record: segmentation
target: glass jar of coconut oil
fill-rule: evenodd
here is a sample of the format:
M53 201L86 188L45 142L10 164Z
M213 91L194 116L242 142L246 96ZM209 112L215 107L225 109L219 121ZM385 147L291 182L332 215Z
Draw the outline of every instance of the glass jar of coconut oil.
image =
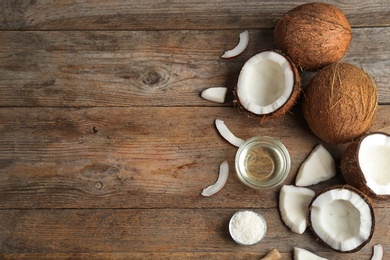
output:
M282 183L287 177L291 167L291 160L287 148L277 139L266 136L256 136L245 141L239 148L236 154L235 163L236 172L240 180L246 185L254 189L260 190L265 189L270 189L275 187Z

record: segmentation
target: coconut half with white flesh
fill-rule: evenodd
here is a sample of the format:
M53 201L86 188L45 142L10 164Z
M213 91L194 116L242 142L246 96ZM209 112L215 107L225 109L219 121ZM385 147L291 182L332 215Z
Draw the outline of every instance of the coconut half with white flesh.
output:
M308 218L311 229L317 238L336 251L344 253L356 252L369 242L372 237L375 225L375 218L373 208L370 201L365 195L355 188L346 184L345 186L335 186L321 193L314 198L310 205Z
M244 65L240 73L235 91L236 98L235 103L237 103L239 108L247 111L249 115L256 115L263 119L279 117L283 115L293 107L301 91L301 81L299 73L295 66L287 56L275 50L267 50L259 53L249 59Z
M357 141L349 144L341 160L341 172L346 182L360 190L369 196L378 199L390 199L390 176L389 172L390 166L390 135L383 133L375 132L364 136Z

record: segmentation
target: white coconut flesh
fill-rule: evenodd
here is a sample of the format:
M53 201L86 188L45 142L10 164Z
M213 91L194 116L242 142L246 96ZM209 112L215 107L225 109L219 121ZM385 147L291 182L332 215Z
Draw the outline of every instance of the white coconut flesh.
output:
M302 234L306 230L307 226L307 221L306 221L309 209L308 207L310 203L315 195L315 192L307 188L302 187L298 187L291 185L284 185L281 189L279 199L279 208L283 222L295 233Z
M336 167L335 162L331 154L319 143L314 149L305 161L301 165L297 175L295 184L298 186L310 186L329 179L336 175Z
M383 134L378 134L369 135L363 139L360 145L358 156L360 167L364 176L366 180L367 186L374 192L379 195L390 195L390 176L389 172L390 166L390 137Z
M365 200L358 194L348 189L332 189L320 195L312 202L310 216L310 221L313 229L319 238L335 250L346 252L354 250L370 239L374 219L370 208Z
M325 258L323 258L309 251L302 248L294 247L294 260L328 260Z
M240 73L237 85L237 95L240 102L243 107L254 114L261 115L272 113L284 105L289 99L293 91L294 83L294 74L289 61L282 55L273 51L263 51L247 60Z

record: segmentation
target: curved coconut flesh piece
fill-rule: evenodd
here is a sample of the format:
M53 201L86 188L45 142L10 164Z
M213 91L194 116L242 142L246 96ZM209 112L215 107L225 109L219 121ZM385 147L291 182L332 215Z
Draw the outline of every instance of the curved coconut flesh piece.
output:
M294 248L294 260L309 260L307 259L314 260L328 260L325 258L320 257L313 253L307 250L301 248L295 247Z
M352 143L347 147L341 162L341 169L343 176L347 183L357 188L371 197L383 199L390 198L390 177L389 173L390 165L390 136L384 133L372 133L361 138L358 142Z
M298 186L310 186L329 179L336 175L336 167L335 162L333 158L329 152L319 143L314 149L305 161L301 165L297 175L295 184Z
M208 197L213 195L220 191L223 188L227 181L229 173L229 168L228 163L229 162L225 161L220 165L219 172L219 173L217 181L213 184L202 190L201 195Z
M284 185L281 189L279 199L279 208L283 222L295 233L301 234L305 231L307 227L307 223L308 207L310 203L315 195L315 192L307 188L292 186L294 185Z
M336 251L345 253L358 251L369 242L373 234L375 223L374 211L371 204L364 194L351 186L346 185L331 188L316 196L312 202L309 209L309 221L314 235L327 245Z
M301 88L299 74L295 66L288 57L276 51L262 51L249 59L245 64L242 69L239 76L237 86L235 93L237 98L236 102L238 103L240 107L248 111L250 114L265 117L277 117L286 113L295 103L299 95Z
M373 251L373 255L371 259L372 260L382 260L383 256L383 246L380 244L378 244L374 246Z
M233 145L237 147L240 147L241 144L244 143L244 140L235 136L228 128L222 120L218 119L216 119L215 122L216 127L221 136L226 140Z

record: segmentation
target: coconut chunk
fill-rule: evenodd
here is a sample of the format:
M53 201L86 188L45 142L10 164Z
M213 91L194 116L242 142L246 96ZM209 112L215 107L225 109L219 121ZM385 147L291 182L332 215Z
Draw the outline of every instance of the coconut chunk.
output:
M318 195L312 202L309 209L309 221L311 225L311 229L318 238L334 250L341 252L353 252L357 251L370 241L373 233L375 223L374 212L372 206L368 200L360 191L350 186L341 186L339 187L334 187Z
M218 119L216 119L215 122L216 127L222 137L226 140L233 145L237 147L240 147L241 144L244 143L244 140L235 136L228 128L222 120Z
M207 100L218 103L224 103L227 91L227 88L225 87L211 87L207 89L206 89L201 93L201 97Z
M239 34L239 43L232 49L225 52L221 57L224 58L230 58L235 57L242 53L247 47L249 42L249 35L248 31L245 31Z
M336 167L335 162L333 158L329 152L319 143L314 149L305 161L301 165L297 175L295 184L298 186L310 186L329 179L336 175Z
M372 260L382 260L383 256L383 246L380 244L378 244L373 247L373 255L371 259Z
M279 202L279 208L283 222L295 233L302 234L306 230L307 226L307 221L306 221L309 209L308 206L315 195L315 192L307 188L292 186L294 185L284 185L281 189L280 193Z
M229 173L229 168L228 163L229 162L225 161L220 165L218 178L217 180L214 184L209 186L202 191L201 195L208 197L213 195L220 191L223 188L227 181Z
M324 258L320 257L313 253L307 250L302 248L294 247L294 260L327 260L327 258Z
M286 108L279 114L282 115L290 109L298 95L293 95L293 92L299 93L300 89L300 79L295 67L287 57L275 51L263 51L250 58L245 64L242 69L239 76L237 86L236 93L239 103L243 108L256 115L266 115L274 113L283 107Z
M378 195L390 195L390 176L389 172L390 166L390 137L383 134L378 133L376 134L368 135L361 143L358 156L360 166L367 183L367 186Z

